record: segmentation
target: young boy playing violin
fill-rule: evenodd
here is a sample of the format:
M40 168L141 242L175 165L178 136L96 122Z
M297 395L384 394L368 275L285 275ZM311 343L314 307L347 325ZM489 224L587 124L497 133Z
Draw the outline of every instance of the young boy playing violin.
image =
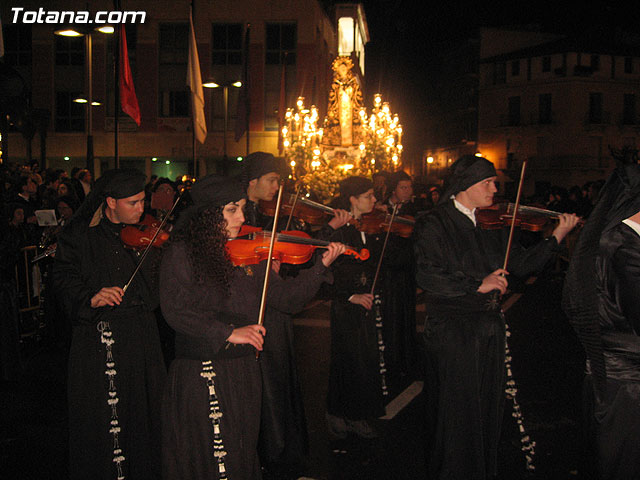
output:
M509 282L505 275L514 274L520 276L542 269L559 249L558 245L579 221L575 215L563 214L551 236L526 251L515 243L507 270L502 268L508 236L507 230L483 230L476 225L475 209L491 206L496 192L496 172L492 163L483 158L469 155L461 157L452 165L449 185L438 206L416 221L414 234L418 284L426 293L427 315L424 326L426 414L427 421L426 448L429 479L477 479L494 478L497 474L497 452L505 395L505 324L503 315L491 300L493 292L505 293Z

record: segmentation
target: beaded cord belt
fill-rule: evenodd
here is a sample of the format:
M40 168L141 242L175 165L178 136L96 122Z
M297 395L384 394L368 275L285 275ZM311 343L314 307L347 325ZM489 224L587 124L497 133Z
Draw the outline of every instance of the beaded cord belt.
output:
M105 374L109 382L107 403L111 409L111 415L109 429L113 439L113 457L112 461L116 464L117 474L117 480L125 480L122 467L125 458L123 450L119 444L119 434L121 431L117 411L117 405L119 401L115 385L116 367L112 349L115 341L108 321L100 321L97 325L97 329L100 333L100 337L101 343L105 344L106 354L106 365Z
M219 480L228 480L226 473L226 469L224 459L227 453L224 446L220 426L222 414L215 390L215 385L213 379L216 375L213 368L211 360L202 362L202 371L199 376L205 378L208 387L209 405L209 417L213 426L214 433L213 442L213 453L218 466L219 475Z

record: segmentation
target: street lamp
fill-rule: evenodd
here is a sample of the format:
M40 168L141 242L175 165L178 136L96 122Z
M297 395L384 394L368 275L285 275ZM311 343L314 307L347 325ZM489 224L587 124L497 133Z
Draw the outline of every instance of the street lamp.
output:
M242 87L242 82L239 81L231 82L218 83L212 80L205 82L202 86L206 88L223 88L223 104L224 120L223 143L223 169L226 174L227 164L227 141L228 119L228 97L229 87L233 87L238 88Z
M54 34L67 37L79 37L84 36L86 41L85 44L87 65L88 87L87 91L88 95L87 99L81 98L73 99L77 103L87 103L87 143L86 166L89 171L94 172L93 159L93 142L92 129L93 123L92 106L101 105L93 100L93 91L92 56L92 29L80 30L74 26L73 27L56 30ZM104 25L95 29L106 34L115 32L112 26L107 25Z

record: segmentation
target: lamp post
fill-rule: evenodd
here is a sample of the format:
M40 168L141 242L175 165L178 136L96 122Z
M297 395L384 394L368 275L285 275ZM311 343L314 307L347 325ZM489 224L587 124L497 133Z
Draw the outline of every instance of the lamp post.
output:
M242 82L239 81L231 82L218 83L212 80L204 82L202 86L206 88L223 88L223 101L224 127L223 134L223 171L225 175L228 173L227 140L228 120L228 109L229 87L233 87L238 88L242 87Z
M67 37L76 37L85 36L85 42L86 57L87 67L88 87L87 91L89 97L86 99L78 98L73 100L77 103L87 103L87 117L86 168L94 174L93 155L93 139L92 130L93 122L92 107L101 104L93 101L93 80L92 57L92 29L83 30L73 27L54 31L54 34ZM105 25L95 29L103 33L113 33L113 27Z

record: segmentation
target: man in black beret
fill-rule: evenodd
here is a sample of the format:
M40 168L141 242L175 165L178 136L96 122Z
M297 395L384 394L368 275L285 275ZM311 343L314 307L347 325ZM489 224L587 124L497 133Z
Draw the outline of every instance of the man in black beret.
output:
M275 157L274 155L264 152L253 152L246 157L243 162L243 180L247 189L247 202L245 206L245 216L247 225L255 226L266 228L271 224L272 218L264 215L259 209L259 201L272 201L278 192L281 179L285 179L288 173L284 159Z
M71 319L73 327L68 376L70 479L112 479L120 477L147 479L159 478L159 423L162 387L166 373L153 310L158 306L157 283L154 274L157 252L150 253L125 294L123 288L136 268L141 254L124 246L120 234L125 225L137 223L143 213L145 176L135 169L109 170L100 178L59 238L53 272L54 288L67 317Z
M508 234L507 230L484 230L476 224L476 209L491 206L496 192L496 172L492 163L485 158L470 155L459 158L451 167L451 176L440 204L416 221L414 236L418 286L425 290L427 310L424 330L426 414L428 428L426 449L429 479L483 479L497 477L497 453L505 394L505 321L497 302L490 301L494 292L505 293L509 280L503 275L514 274L521 277L542 269L559 249L559 244L579 220L575 215L563 214L551 236L525 251L516 241L512 247L508 272L502 268Z

